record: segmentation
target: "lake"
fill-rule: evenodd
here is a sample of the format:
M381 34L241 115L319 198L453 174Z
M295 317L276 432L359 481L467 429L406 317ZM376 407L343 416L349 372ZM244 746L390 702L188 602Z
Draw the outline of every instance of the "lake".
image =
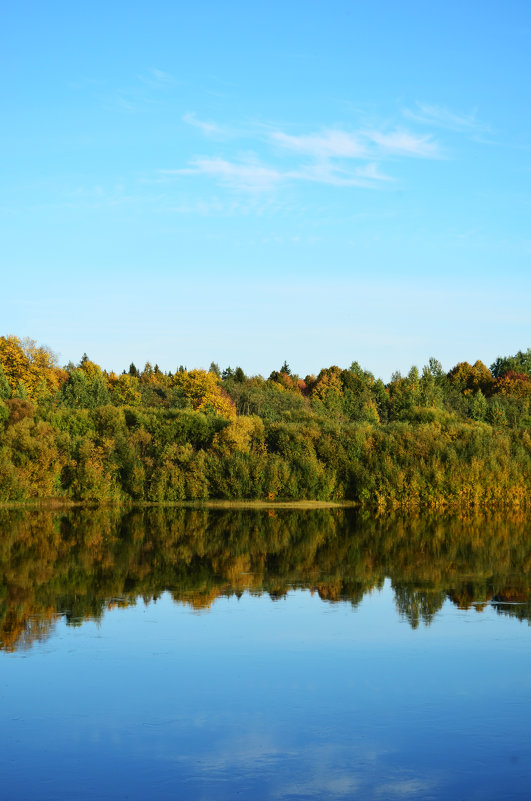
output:
M207 510L153 508L127 511L109 510L0 511L0 797L7 799L173 799L215 801L222 799L478 799L528 799L531 795L531 535L525 516L519 513L448 516L373 516L349 510Z

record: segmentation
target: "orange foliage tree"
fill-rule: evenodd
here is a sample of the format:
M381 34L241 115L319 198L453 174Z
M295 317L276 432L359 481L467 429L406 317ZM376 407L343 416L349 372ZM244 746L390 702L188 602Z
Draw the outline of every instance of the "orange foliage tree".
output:
M497 379L495 385L495 391L503 395L518 398L531 399L531 381L530 377L522 373L516 373L513 371L509 371L501 377Z
M482 361L478 360L472 365L467 362L459 362L448 374L448 379L463 392L470 394L480 390L486 395L491 395L494 388L494 379L492 373Z

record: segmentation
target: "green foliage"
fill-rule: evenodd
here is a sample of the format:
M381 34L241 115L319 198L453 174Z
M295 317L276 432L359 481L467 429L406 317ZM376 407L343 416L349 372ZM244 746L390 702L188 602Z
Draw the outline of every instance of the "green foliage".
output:
M23 399L25 400L28 399L28 392L26 384L23 380L18 380L13 395L14 398Z
M528 348L526 352L518 351L514 356L498 357L491 366L490 370L495 378L500 378L508 372L523 373L531 378L531 348Z
M507 425L507 419L504 408L502 406L499 402L495 401L495 402L491 404L487 412L487 418L489 423L494 426L503 426Z
M11 397L11 388L1 364L0 365L0 401L6 400Z
M70 372L68 379L61 389L62 400L65 406L73 408L84 409L91 409L110 403L110 394L107 385L103 376L98 374L92 375L81 368L76 368Z
M488 411L488 403L485 397L481 391L479 388L473 397L470 403L470 410L472 418L477 421L484 421Z
M310 406L308 400L297 392L288 390L282 385L276 382L268 381L258 378L249 379L244 383L237 382L231 378L224 380L223 385L235 404L238 415L256 415L265 420L276 421L303 415L309 410Z
M0 430L7 422L9 418L9 410L5 403L0 400Z

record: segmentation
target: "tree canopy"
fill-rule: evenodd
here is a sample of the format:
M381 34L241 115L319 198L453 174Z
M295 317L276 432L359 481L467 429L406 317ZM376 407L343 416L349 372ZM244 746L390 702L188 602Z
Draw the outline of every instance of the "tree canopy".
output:
M524 504L531 495L531 397L530 350L497 359L491 370L481 362L460 362L446 373L435 358L421 369L413 366L405 377L396 372L387 384L354 361L347 369L334 364L302 379L293 373L286 362L267 378L246 375L242 368L178 369L166 373L148 363L140 370L133 362L120 374L106 372L85 354L78 364L61 368L51 352L32 341L8 336L0 337L0 502L47 497L93 502L124 501L173 501L212 498L349 500L379 506Z

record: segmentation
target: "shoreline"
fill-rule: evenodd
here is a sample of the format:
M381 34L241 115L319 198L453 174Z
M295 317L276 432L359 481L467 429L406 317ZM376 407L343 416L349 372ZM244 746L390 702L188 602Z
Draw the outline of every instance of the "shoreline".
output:
M215 508L262 509L317 509L340 508L361 508L360 504L355 501L331 501L309 500L285 501L253 500L193 500L173 502L169 501L154 502L146 501L115 501L98 502L94 501L73 501L57 499L36 499L21 501L8 501L0 503L0 509L36 509L53 510L81 508L90 509L104 509L171 508Z
M19 501L8 501L0 502L0 510L55 511L78 509L100 510L104 509L124 512L128 510L156 508L230 510L228 509L253 510L290 510L355 509L374 513L378 515L398 513L417 514L421 512L441 515L459 512L492 512L509 511L522 513L528 511L528 503L503 500L481 502L466 501L456 502L440 500L434 503L399 503L391 501L387 503L362 503L350 500L325 501L317 500L230 500L222 499L167 501L77 501L55 498L42 498Z

